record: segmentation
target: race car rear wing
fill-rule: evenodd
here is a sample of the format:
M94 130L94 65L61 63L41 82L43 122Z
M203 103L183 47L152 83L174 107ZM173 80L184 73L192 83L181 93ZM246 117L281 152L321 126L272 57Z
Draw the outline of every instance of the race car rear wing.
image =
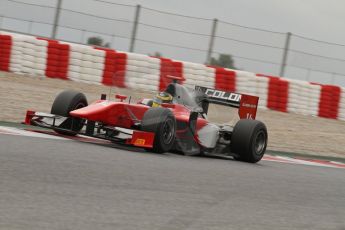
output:
M195 91L199 91L207 95L207 99L209 103L211 103L223 105L232 107L240 109L238 110L239 118L244 119L255 119L256 117L257 109L259 98L260 97L250 95L234 93L235 92L228 92L214 89L200 86L195 86Z

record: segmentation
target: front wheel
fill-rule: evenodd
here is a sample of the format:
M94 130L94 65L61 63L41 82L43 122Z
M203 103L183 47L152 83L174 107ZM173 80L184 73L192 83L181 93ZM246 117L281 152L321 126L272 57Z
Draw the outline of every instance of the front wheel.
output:
M231 148L231 152L235 154L235 159L246 162L255 163L261 160L266 150L268 137L267 130L265 124L261 122L256 120L243 119L238 121L235 126L231 138L231 142L230 146Z
M70 117L69 113L74 110L82 108L88 105L87 100L84 94L77 91L71 90L65 90L58 95L55 99L52 106L51 110L51 114L59 115L61 116L68 117L67 120L62 123L58 128L54 129L54 131L60 134L72 136L76 135L82 128L84 123L82 119Z
M174 116L170 110L166 108L162 108L158 107L159 108L151 108L145 112L142 121L141 128L143 131L155 133L153 147L153 152L162 153L170 151L174 145L176 133L176 121Z

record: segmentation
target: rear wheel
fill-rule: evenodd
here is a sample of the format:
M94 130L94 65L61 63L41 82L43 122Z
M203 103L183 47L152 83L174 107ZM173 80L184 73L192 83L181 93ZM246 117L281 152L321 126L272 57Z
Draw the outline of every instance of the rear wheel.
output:
M141 126L143 131L151 132L155 133L154 141L153 146L153 152L162 153L170 151L174 145L176 133L176 121L174 116L170 110L165 108L151 108L146 111L143 117Z
M261 160L266 150L267 144L267 130L266 126L262 122L255 120L244 119L237 122L233 130L231 138L231 152L235 154L235 159L246 162L255 163Z
M54 129L54 131L60 134L72 136L77 134L81 130L83 126L83 119L78 118L70 117L69 113L74 110L82 108L88 105L87 100L84 94L77 91L71 90L65 90L58 95L55 99L51 109L51 114L63 116L69 118L61 124L58 129Z

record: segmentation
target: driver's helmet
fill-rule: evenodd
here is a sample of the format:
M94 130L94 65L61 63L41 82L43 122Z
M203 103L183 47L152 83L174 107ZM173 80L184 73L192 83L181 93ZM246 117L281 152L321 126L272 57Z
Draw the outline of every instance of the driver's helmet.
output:
M153 99L152 107L158 107L163 103L170 103L174 100L173 99L172 95L166 92L159 92Z

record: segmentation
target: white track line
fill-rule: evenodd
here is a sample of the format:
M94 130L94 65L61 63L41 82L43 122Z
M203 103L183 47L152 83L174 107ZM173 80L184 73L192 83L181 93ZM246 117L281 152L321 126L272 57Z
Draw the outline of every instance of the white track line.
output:
M285 163L295 164L304 165L317 166L321 167L340 168L345 168L345 164L338 162L331 161L327 161L307 159L299 159L281 156L273 156L267 155L265 156L264 156L263 160L276 162Z
M86 142L103 143L109 143L109 142L102 140L94 138L81 136L74 137L73 139L59 136L51 134L46 134L39 131L32 131L20 129L12 127L8 127L0 126L0 134L13 135L25 136L43 138L49 139L66 140L78 140ZM337 168L345 168L345 164L338 162L331 161L300 159L292 158L283 156L279 156L265 155L263 159L265 161L294 164L305 165L324 167Z
M70 140L69 139L57 136L45 134L29 131L24 130L20 129L17 128L0 126L0 134L18 135L22 136L26 136L42 138L51 139L68 140Z

